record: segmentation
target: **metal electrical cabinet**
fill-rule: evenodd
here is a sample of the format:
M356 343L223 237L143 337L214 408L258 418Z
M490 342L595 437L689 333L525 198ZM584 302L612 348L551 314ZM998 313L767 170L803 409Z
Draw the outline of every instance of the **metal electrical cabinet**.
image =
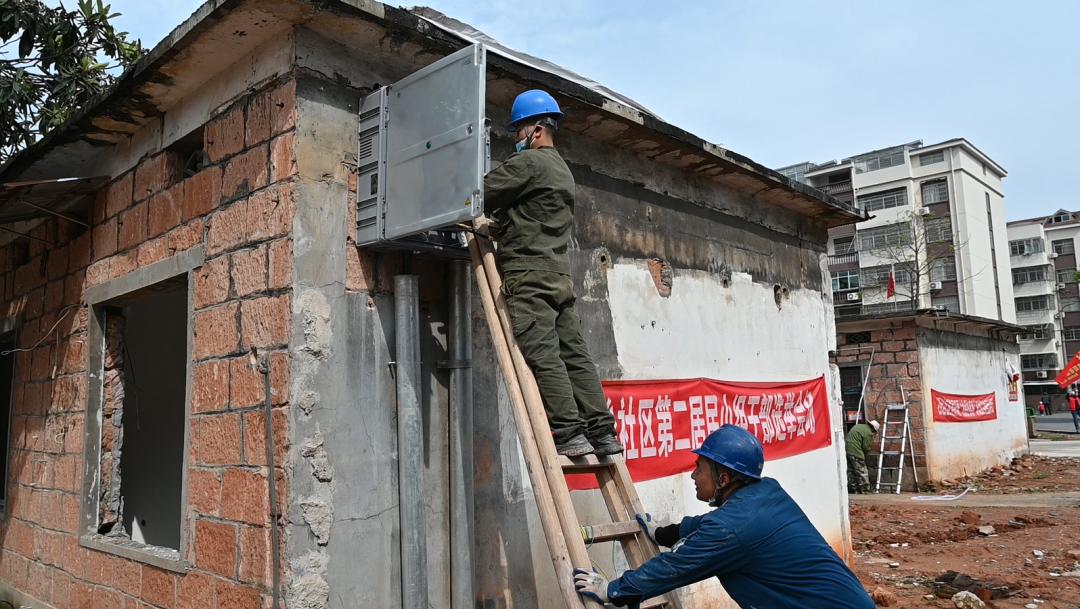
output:
M486 53L482 44L475 44L450 55L364 98L361 103L357 161L358 165L356 242L360 245L371 245L397 240L471 221L483 212L483 178L488 164L489 136L485 118Z

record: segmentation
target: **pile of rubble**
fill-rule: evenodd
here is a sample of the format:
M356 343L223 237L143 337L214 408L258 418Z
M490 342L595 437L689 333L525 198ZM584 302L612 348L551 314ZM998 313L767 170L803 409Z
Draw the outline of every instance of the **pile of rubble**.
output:
M960 492L969 488L975 491L1009 494L1018 493L1051 492L1080 490L1080 458L1049 458L1030 455L1025 455L1013 459L1008 466L996 466L974 475L956 479L939 482L931 486L951 492Z

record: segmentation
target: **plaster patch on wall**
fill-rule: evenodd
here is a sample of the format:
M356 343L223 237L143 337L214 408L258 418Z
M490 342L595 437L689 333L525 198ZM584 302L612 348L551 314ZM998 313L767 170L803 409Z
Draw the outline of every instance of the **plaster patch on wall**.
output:
M295 313L300 316L303 338L303 342L294 349L294 359L299 372L292 388L292 400L305 415L309 416L319 403L320 395L315 385L315 380L322 362L332 355L332 336L330 320L330 305L322 292L316 289L307 289L300 292L294 302Z
M333 506L330 500L329 493L320 488L316 495L307 497L299 501L304 520L315 537L319 546L326 546L329 540L333 518Z
M301 448L301 456L307 459L311 467L313 476L320 482L328 482L332 480L333 476L333 469L329 462L328 456L323 444L322 433L317 431L314 437L306 438Z
M327 609L329 605L329 585L320 574L306 574L292 580L289 585L286 596L286 605L293 609Z

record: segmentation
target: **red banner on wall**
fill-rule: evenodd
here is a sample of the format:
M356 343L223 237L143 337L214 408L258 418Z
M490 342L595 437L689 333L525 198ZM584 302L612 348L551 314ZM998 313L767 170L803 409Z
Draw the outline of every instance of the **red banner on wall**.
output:
M980 395L966 395L948 394L931 389L931 394L933 406L933 417L935 422L968 422L992 420L997 418L995 393L991 393Z
M616 381L603 383L608 405L616 420L616 433L624 447L627 467L633 481L649 480L692 471L696 457L691 451L702 443L707 435L725 423L736 424L750 431L763 443L766 460L789 457L827 446L831 443L828 403L824 376L810 381L783 383L733 383L704 379L645 381ZM596 488L596 478L591 475L576 474L566 476L571 490Z

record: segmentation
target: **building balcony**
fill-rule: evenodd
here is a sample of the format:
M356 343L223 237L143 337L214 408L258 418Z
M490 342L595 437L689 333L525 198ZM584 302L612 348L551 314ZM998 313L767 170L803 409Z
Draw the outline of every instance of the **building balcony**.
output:
M1052 281L1046 279L1041 281L1031 281L1018 284L1014 283L1014 297L1020 297L1046 295L1055 293L1056 289L1056 284Z
M1032 325L1053 323L1055 319L1053 310L1044 309L1043 310L1027 311L1017 311L1016 315L1018 324L1023 325Z
M857 251L846 253L838 253L830 255L828 262L830 266L850 264L857 264L859 260L859 255Z
M846 290L833 293L833 304L837 306L857 306L861 305L861 298L858 290ZM852 294L855 298L851 298Z
M821 191L833 196L853 192L852 183L849 179L848 181L824 184L813 186Z

